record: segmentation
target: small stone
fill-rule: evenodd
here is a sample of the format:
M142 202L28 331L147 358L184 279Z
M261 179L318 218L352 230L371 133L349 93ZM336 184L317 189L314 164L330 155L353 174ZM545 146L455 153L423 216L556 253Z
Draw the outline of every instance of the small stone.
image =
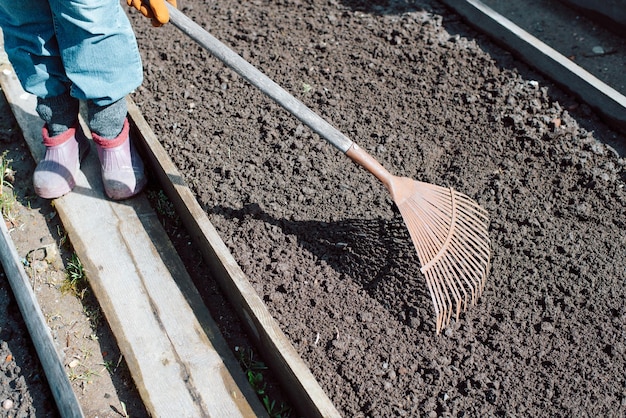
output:
M603 55L605 52L604 48L600 46L595 46L592 48L592 52L597 55Z
M12 409L14 404L12 400L11 399L7 399L3 401L2 405L3 409L8 410Z
M361 312L359 315L359 319L363 322L371 322L373 319L373 314L369 312Z
M37 274L42 274L48 269L48 265L49 264L44 261L40 260L36 260L31 263L32 270Z

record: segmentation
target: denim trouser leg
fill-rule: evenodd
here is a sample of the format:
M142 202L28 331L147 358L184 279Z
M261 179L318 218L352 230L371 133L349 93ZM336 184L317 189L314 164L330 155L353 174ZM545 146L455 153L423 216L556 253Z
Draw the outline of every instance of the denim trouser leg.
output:
M118 0L34 0L24 1L0 0L0 25L3 31L6 51L24 89L37 97L47 98L57 96L69 90L73 97L83 100L91 100L99 106L106 106L122 98L142 83L142 65L133 30Z
M51 11L47 0L20 1L0 0L0 26L3 32L5 50L11 62L24 89L38 97L51 97L60 95L69 89L69 80L65 74L53 28Z

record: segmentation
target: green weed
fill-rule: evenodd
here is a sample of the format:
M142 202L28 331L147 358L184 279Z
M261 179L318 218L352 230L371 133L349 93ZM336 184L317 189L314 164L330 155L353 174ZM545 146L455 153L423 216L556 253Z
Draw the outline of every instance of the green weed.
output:
M96 330L100 324L102 320L103 316L102 312L99 306L96 305L91 307L87 306L83 306L83 312L88 319L92 330ZM82 291L83 295L86 289L86 288Z
M86 291L86 280L84 268L80 260L77 255L73 253L70 260L67 265L66 270L66 277L60 289L63 293L69 293L82 299Z
M62 225L58 225L56 227L57 229L57 233L59 237L59 247L68 248L70 247L70 243L67 232L60 226Z
M14 220L16 213L15 205L16 203L16 198L14 192L12 183L15 177L15 173L11 166L12 160L6 158L7 152L5 151L0 157L0 171L1 175L0 186L0 211L4 219L10 220Z
M174 205L168 198L166 194L161 190L156 191L150 190L146 192L148 198L152 203L155 209L158 214L171 220L176 224L178 223L178 217Z
M235 348L239 362L247 377L248 382L259 398L271 418L289 418L291 415L291 408L282 401L278 406L275 400L272 400L266 392L266 384L263 373L269 368L261 361L255 359L254 353L251 349L247 349L242 347Z
M68 377L70 382L79 381L83 381L87 383L92 382L95 377L101 377L100 374L92 370L85 370L81 372L74 370L70 370L68 373Z
M115 371L115 362L110 360L104 360L102 364L104 368L109 374L113 374Z

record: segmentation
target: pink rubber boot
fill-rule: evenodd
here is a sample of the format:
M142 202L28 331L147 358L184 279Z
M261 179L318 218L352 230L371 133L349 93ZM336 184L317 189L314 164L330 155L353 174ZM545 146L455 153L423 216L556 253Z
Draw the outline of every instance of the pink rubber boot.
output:
M87 139L81 129L74 127L59 135L50 138L47 126L42 129L43 142L46 147L45 157L38 163L33 175L33 183L36 195L46 199L52 199L60 197L70 192L76 184L75 176L80 168L80 163L90 149Z
M122 131L116 138L108 139L102 137L96 134L92 134L94 140L97 146L98 155L101 163L101 172L105 191L107 196L114 200L120 200L129 198L141 192L147 182L144 172L144 166L139 155L131 143L129 135L129 123L126 119Z

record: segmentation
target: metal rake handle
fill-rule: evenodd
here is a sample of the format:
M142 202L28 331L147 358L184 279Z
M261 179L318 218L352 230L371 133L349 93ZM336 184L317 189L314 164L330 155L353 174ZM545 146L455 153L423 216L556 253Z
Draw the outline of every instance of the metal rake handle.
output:
M166 2L170 16L170 22L176 27L218 59L268 96L338 149L345 154L354 143L339 131L251 64L246 61L239 55L209 33L176 8Z

